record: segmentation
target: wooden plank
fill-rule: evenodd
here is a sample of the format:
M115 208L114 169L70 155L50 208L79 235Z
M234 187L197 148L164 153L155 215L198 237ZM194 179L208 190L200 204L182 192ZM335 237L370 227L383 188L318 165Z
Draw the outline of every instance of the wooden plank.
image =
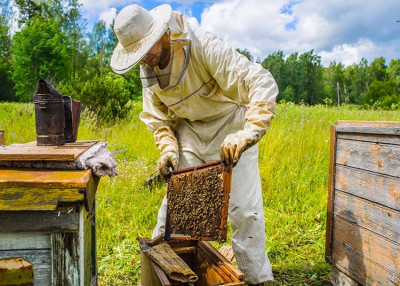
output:
M40 188L53 189L57 188L84 189L91 178L91 170L52 170L30 169L24 169L2 168L0 166L0 188Z
M364 285L400 285L400 276L393 273L382 267L376 263L365 257L360 253L348 246L343 243L333 239L333 243L332 260L333 264L341 270L345 270L348 275L352 278Z
M69 143L59 146L36 146L36 142L31 142L6 149L0 151L0 160L7 161L73 161L92 146L99 141L80 141L82 142Z
M166 274L157 264L152 261L151 260L151 264L154 269L155 272L160 280L162 286L170 286L171 284L170 280Z
M97 273L96 262L96 244L94 234L95 228L93 224L95 224L95 217L93 212L89 213L86 211L85 207L81 206L80 214L79 237L79 243L80 271L81 269L80 277L81 285L90 285L96 277Z
M100 177L94 176L90 176L89 182L87 184L85 190L84 188L85 206L87 211L89 211L93 209L94 201L95 201L95 197L98 185L100 181Z
M164 275L157 273L152 262L148 257L146 254L141 251L140 250L140 254L141 276L141 285L148 285L157 286L168 285L169 282L167 277L163 277L165 274ZM159 275L162 275L162 279L164 280L164 284L162 284L160 280Z
M388 175L398 177L400 177L400 146L394 145L370 143L368 142L360 142L349 140L337 139L337 145L336 160L337 164L353 167L365 170Z
M80 281L79 280L80 269L79 266L79 241L78 234L74 233L51 233L52 253L52 285L74 285L78 286Z
M371 134L383 134L396 135L396 136L400 135L400 127L384 127L386 128L378 127L368 127L348 126L337 126L337 132L341 132L343 133L347 132L350 133Z
M0 259L7 258L17 257L21 257L33 264L33 269L34 285L47 286L51 286L51 258L50 249L40 249L36 250L4 250L0 251Z
M48 210L56 210L59 205L66 205L83 204L85 200L83 193L76 189L59 189L15 188L0 188L0 211L30 211L39 210L43 211Z
M209 243L204 241L199 241L198 244L200 248L206 251L209 255L213 262L220 266L220 267L226 271L233 281L237 280L241 280L244 279L244 274L230 263L226 258Z
M335 217L339 216L351 222L353 222L394 242L398 243L400 240L400 212L381 206L360 198L349 195L336 189L335 194L334 211Z
M201 285L209 286L216 285L225 285L227 284L227 280L221 275L220 269L206 259L199 266L199 279L201 279Z
M335 126L331 126L330 133L330 153L329 176L328 194L327 213L326 231L325 250L325 259L329 264L331 260L332 242L333 218L334 213L333 212L333 207L335 192L335 183L336 163L335 165L336 159L336 154L335 149L336 151L336 131Z
M74 207L69 207L67 208L62 208L55 211L17 211L19 212L11 211L8 212L4 211L0 211L0 233L9 232L49 232L47 233L56 232L78 232L79 214Z
M10 250L33 249L48 249L51 247L50 240L50 234L44 233L13 233L7 232L9 233L0 233L0 250Z
M337 139L342 139L358 141L370 142L379 143L391 144L396 145L400 145L400 134L399 136L393 135L385 135L387 134L378 135L350 133L341 133L337 134Z
M333 234L334 239L345 244L353 249L380 266L400 276L400 244L386 239L381 236L346 220L336 215Z
M350 277L345 274L336 267L334 266L331 267L330 276L330 281L332 285L337 286L359 286L362 285Z
M335 125L343 127L347 126L350 127L356 126L357 127L378 127L384 129L382 128L395 127L400 127L400 122L398 121L360 121L344 120L340 120L335 123Z
M357 169L338 165L336 168L336 172L335 187L339 190L380 204L394 209L400 211L400 179Z

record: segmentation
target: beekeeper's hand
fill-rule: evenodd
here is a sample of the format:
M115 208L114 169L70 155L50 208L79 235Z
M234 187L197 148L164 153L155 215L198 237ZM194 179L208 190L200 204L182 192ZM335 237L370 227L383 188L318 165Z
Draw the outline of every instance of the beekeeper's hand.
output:
M236 133L228 135L220 146L220 155L221 161L228 165L233 164L234 167L239 160L243 152L251 147L260 141L260 140L264 134L259 131L241 130Z
M164 181L166 181L170 178L171 174L170 168L175 171L178 170L179 160L178 154L174 152L170 151L161 155L161 156L158 161L157 166L159 174L163 177Z

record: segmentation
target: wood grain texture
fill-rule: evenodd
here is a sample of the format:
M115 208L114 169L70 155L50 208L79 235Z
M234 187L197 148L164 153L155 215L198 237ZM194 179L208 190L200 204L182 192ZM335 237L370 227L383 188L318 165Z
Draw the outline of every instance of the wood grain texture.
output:
M330 154L329 175L328 192L327 215L326 229L325 252L325 260L329 263L331 262L332 248L332 242L333 220L333 208L335 192L335 183L334 185L335 180L336 164L335 165L336 159L336 151L335 153L336 147L336 131L335 126L331 126L330 133Z
M344 273L348 272L349 276L364 285L399 285L400 281L400 276L394 273L387 270L376 263L365 257L360 253L345 244L334 239L333 243L332 260L334 262L335 266L341 269L348 270Z
M385 128L396 127L400 127L400 122L398 121L360 121L344 120L340 120L335 123L335 125L342 127L378 127L384 130Z
M52 253L52 277L53 285L57 285L76 286L80 285L79 276L80 272L79 261L79 241L78 234L74 233L51 233Z
M398 243L400 240L400 212L394 210L389 208L383 207L371 202L342 192L336 189L334 208L334 214L345 219L380 235L388 239L393 242Z
M385 134L396 135L400 135L400 127L384 127L386 128L378 127L367 127L361 126L363 127L353 126L337 126L337 132L346 133L346 132L350 133L371 134Z
M244 274L230 263L226 258L209 243L204 241L198 241L198 246L208 254L212 262L218 265L225 271L232 281L232 282L236 282L244 279Z
M400 122L392 121L337 121L336 124L337 132L344 133L350 133L371 134L397 135L400 135Z
M362 285L347 275L345 274L336 267L332 265L330 275L330 280L332 284L332 285L351 286L359 286Z
M0 259L7 258L17 257L21 257L33 264L33 269L34 285L49 286L51 285L51 256L50 249L39 249L35 250L0 250Z
M66 143L65 145L57 146L37 146L35 141L31 142L6 149L0 151L0 160L7 161L73 161L92 146L99 141L79 141L72 143Z
M364 257L374 262L383 268L400 276L400 244L386 239L379 235L368 230L358 226L357 224L348 222L348 221L337 216L335 219L334 232L333 230L334 239L344 244Z
M368 142L360 142L349 140L338 139L337 142L336 163L338 164L361 169L391 176L400 177L400 146L394 145L370 143Z
M83 189L85 188L91 177L91 170L53 170L23 169L1 168L0 166L0 188L40 188L51 189L60 188Z
M78 232L79 214L74 207L69 207L71 208L59 209L56 211L0 211L0 233L7 232L46 232L50 233L55 232Z
M85 200L84 194L77 189L53 189L31 188L0 188L0 211L47 211L56 210L59 205L68 205L83 204Z
M50 234L42 233L14 233L9 232L5 233L0 233L0 250L23 249L47 249L51 248L50 239Z
M97 273L96 260L95 221L95 214L93 209L90 213L86 211L86 209L82 207L81 210L81 231L80 229L81 236L81 244L80 255L83 259L81 263L81 267L82 273L84 277L84 285L90 285L93 279L97 279L96 278ZM83 241L82 239L83 234Z
M336 168L335 187L339 190L368 200L393 209L400 211L400 179L371 172L361 170L339 165Z
M160 275L162 280L164 277L164 275L166 276L164 272L158 274L155 269L154 266L148 256L141 251L140 254L141 276L141 285L148 285L157 286L168 285L168 279L164 281L163 285L160 280Z
M390 135L384 134L380 135L374 134L368 134L348 133L340 133L336 135L338 139L343 139L357 141L369 142L380 143L398 145L400 145L400 135Z

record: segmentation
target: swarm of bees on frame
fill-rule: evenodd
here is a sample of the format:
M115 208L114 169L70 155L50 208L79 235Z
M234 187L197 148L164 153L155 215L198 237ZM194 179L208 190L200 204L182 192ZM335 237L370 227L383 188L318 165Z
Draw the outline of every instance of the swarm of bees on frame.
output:
M172 176L168 183L168 196L167 205L169 216L170 227L171 233L184 235L198 238L205 237L211 237L217 240L221 240L219 232L220 228L222 208L224 203L223 198L224 193L223 180L223 165L218 165L195 172L179 173ZM173 188L179 186L179 191Z

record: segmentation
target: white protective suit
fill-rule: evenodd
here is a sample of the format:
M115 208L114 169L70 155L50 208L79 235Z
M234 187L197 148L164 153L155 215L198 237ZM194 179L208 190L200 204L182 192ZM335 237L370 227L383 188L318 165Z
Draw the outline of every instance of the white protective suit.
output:
M191 43L189 63L183 77L175 87L167 89L161 89L158 84L143 89L143 111L139 117L154 134L156 144L162 154L169 152L179 154L179 168L189 167L220 159L219 148L227 135L243 130L248 131L255 131L263 135L267 130L273 115L278 88L271 74L258 64L251 62L217 37L199 28L191 29L182 14L173 12L169 25L171 40L180 40L183 46ZM273 279L270 262L265 251L265 230L261 186L258 165L258 148L256 144L242 154L241 158L233 170L232 187L229 205L229 218L232 228L232 246L239 268L245 275L246 282L254 284L264 282ZM166 197L159 211L157 224L152 237L164 232L166 215ZM179 72L184 60L176 51L172 63L172 72ZM176 73L172 78L180 77Z

